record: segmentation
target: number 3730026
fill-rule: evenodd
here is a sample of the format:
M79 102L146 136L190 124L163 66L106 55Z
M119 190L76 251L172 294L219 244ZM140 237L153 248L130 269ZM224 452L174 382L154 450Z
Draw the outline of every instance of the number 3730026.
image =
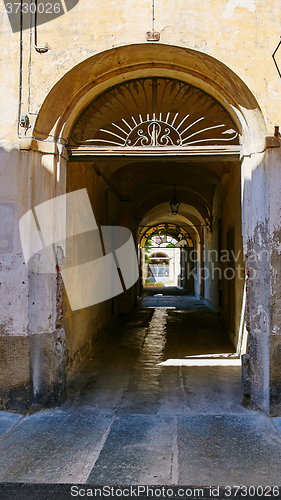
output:
M6 9L8 14L17 13L21 11L24 13L34 13L36 12L42 14L42 13L47 14L60 14L62 6L59 2L54 4L49 2L45 3L40 2L38 3L33 2L29 3L18 3L14 2L12 3L6 3Z
M260 497L264 498L267 497L279 497L279 487L277 486L227 486L223 488L224 492L223 492L225 497L248 497L246 498L255 497L255 498Z

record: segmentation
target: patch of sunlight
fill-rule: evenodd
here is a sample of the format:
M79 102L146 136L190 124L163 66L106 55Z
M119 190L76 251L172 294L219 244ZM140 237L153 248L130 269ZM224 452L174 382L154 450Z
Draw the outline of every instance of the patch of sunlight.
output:
M200 358L238 358L237 354L235 353L212 353L208 354L204 354L196 355L185 356L185 358L195 359Z
M237 359L231 358L208 358L202 359L194 358L192 359L169 359L165 361L158 364L158 365L163 366L241 366L241 360L236 358Z

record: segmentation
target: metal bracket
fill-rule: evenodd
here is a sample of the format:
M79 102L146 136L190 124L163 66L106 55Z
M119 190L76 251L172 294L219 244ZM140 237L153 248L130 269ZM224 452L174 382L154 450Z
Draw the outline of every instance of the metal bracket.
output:
M19 125L27 130L29 127L30 129L30 122L29 117L26 113L25 115L21 115L19 124L21 124Z
M275 148L280 147L280 139L279 137L271 136L267 136L266 139L266 144L267 148Z
M160 39L160 32L154 31L150 31L146 33L146 40L149 41L159 41Z
M273 148L280 147L280 139L279 126L275 126L274 135L275 136L267 136L266 139L266 146L269 148Z
M210 231L211 234L213 230L213 217L210 213L210 216L206 218L205 219L205 224L208 231Z

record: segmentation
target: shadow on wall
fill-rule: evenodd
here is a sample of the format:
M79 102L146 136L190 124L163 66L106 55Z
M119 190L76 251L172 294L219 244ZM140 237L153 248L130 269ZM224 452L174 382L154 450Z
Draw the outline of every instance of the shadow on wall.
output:
M51 197L56 180L51 169L51 163L41 153L1 147L0 152L1 175L0 190L0 306L0 408L24 411L29 409L32 398L33 387L32 362L32 334L37 332L50 331L53 323L53 312L46 314L49 303L47 291L51 284L49 280L37 284L35 288L31 286L30 275L26 266L23 254L19 231L19 219L31 208L30 203L35 204ZM40 311L41 316L35 331L30 327L34 321L34 310L39 310L38 305L41 301L45 304ZM54 359L49 359L49 370L54 363Z

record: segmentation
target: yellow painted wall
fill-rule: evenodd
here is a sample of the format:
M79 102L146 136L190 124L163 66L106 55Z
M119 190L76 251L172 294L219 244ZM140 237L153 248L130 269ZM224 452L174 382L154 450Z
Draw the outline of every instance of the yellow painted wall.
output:
M271 133L280 116L279 94L281 82L271 56L279 41L280 31L281 10L278 2L259 2L255 0L216 0L199 3L194 0L187 2L178 1L174 2L155 0L155 29L159 31L161 36L160 43L194 49L210 55L223 63L238 75L249 87L257 99L264 114L269 133ZM146 32L151 29L151 2L147 0L142 2L109 0L102 2L91 2L80 0L77 6L64 15L38 27L38 43L41 47L47 42L52 49L45 54L38 54L32 46L30 51L30 34L28 30L23 31L23 100L22 113L28 113L28 99L30 99L30 112L36 113L50 90L65 73L84 60L94 55L109 49L130 44L141 44L146 42ZM2 49L0 58L1 76L0 90L1 102L0 135L3 146L17 142L15 130L18 105L19 47L19 33L12 33L3 2L0 7L1 22L0 45ZM281 48L279 61L281 65Z

